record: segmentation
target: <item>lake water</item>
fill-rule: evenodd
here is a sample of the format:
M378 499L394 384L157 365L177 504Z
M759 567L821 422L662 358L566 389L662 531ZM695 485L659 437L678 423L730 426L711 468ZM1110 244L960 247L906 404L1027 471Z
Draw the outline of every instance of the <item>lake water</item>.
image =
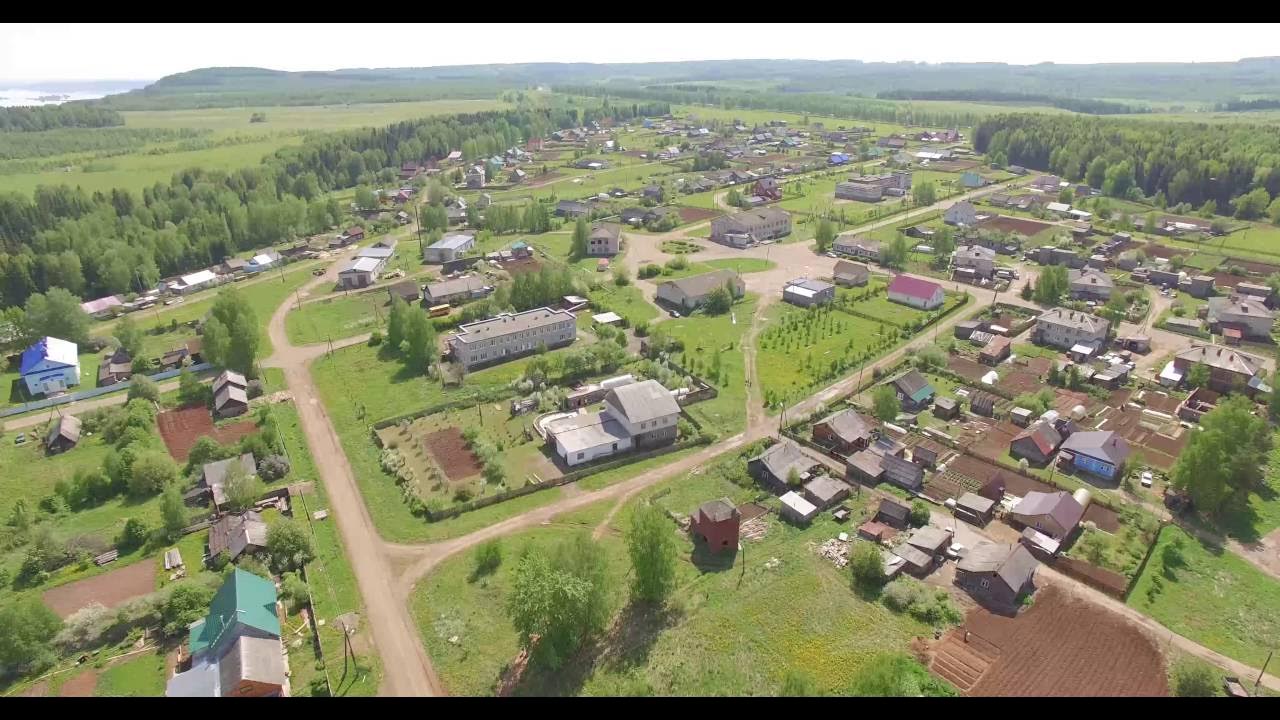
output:
M69 87L59 87L52 85L47 88L20 88L0 89L0 107L52 105L69 101L98 99L107 95L126 92L133 88L128 86L117 88L90 89Z

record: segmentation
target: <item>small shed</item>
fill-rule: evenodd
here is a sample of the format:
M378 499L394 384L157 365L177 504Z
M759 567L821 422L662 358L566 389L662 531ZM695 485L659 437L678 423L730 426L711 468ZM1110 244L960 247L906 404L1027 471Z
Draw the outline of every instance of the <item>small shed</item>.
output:
M959 408L956 402L953 398L945 397L936 397L932 411L934 416L940 419L948 420L956 418L959 412Z
M862 538L875 542L883 542L891 539L898 533L895 529L883 523L873 520L863 523L858 529L858 536Z
M909 507L894 500L886 498L882 500L873 521L885 524L894 528L901 529L906 528L910 511Z
M823 474L804 485L802 493L804 498L822 510L832 506L846 499L850 493L850 487L842 481Z
M941 529L930 526L918 528L907 540L908 544L931 556L935 556L943 553L950 547L952 539L951 534Z
M925 440L912 448L912 462L927 468L933 468L936 464L943 450L941 446L929 440Z
M1031 409L1019 407L1015 407L1010 413L1010 418L1013 423L1020 427L1027 427L1030 423L1034 413Z
M797 524L808 524L819 512L818 508L795 491L790 491L779 498L782 505L781 516Z
M178 548L173 548L166 551L164 555L164 567L166 571L185 566Z
M994 409L998 398L994 394L981 391L976 391L971 395L970 402L971 411L977 414L989 417L994 416Z
M46 451L51 454L63 452L73 447L78 443L81 433L81 422L79 418L69 415L63 415L51 425L50 430L45 439Z
M971 492L965 492L956 501L954 512L955 516L972 524L984 526L991 520L996 504L995 500L981 496Z
M925 575L932 569L934 560L932 556L909 544L903 544L894 549L892 553L903 560L903 568L911 574L919 576Z

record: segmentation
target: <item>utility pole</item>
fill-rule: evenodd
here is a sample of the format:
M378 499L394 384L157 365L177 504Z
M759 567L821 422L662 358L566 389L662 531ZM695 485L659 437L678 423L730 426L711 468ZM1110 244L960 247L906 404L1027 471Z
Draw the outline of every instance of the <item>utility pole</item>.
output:
M1264 663L1255 682L1255 690L1260 684L1262 679L1265 674L1265 671L1271 660L1274 653L1274 650L1269 651L1267 660Z
M297 301L296 309L300 310L302 302L301 303L299 288L295 288L295 294Z

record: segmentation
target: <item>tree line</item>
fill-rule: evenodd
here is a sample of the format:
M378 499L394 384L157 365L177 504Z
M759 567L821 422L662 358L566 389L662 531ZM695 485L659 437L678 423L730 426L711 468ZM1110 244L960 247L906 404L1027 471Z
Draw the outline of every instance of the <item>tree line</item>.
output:
M404 163L439 159L469 142L478 154L498 151L525 138L542 136L554 129L580 125L583 108L564 105L556 108L528 109L427 118L382 127L321 135L274 153L259 166L227 172L192 168L176 174L168 184L157 183L138 194L122 189L91 193L64 185L38 187L31 196L13 192L0 195L0 306L22 305L32 295L57 285L83 297L144 291L155 286L161 278L202 268L245 250L262 247L329 230L342 221L346 213L327 193L376 181ZM638 105L616 106L613 111L625 115ZM530 217L527 225L544 225L541 218Z
M929 100L946 101L1038 103L1080 113L1097 115L1143 113L1151 111L1146 107L1089 98L1073 98L1046 94L980 89L900 90L881 91L875 96L881 99L900 100Z
M975 149L1003 162L1054 173L1072 181L1083 181L1110 196L1200 207L1210 201L1219 214L1230 213L1243 196L1249 195L1243 216L1252 215L1259 204L1264 211L1280 192L1280 136L1273 129L1243 124L1165 123L1061 115L1003 114L983 118L974 129L973 138Z
M123 116L115 110L78 103L65 103L58 105L10 107L0 108L0 132L36 132L58 128L99 128L125 125Z

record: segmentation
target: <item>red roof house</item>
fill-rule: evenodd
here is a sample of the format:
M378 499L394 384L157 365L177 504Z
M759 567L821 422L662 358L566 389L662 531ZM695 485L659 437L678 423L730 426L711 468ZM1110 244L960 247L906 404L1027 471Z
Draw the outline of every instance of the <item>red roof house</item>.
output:
M894 277L887 290L889 300L920 309L929 310L943 305L944 295L942 287L936 283L902 274Z
M777 201L782 199L782 192L779 184L773 177L765 177L758 180L755 185L752 194L766 199L770 201Z

